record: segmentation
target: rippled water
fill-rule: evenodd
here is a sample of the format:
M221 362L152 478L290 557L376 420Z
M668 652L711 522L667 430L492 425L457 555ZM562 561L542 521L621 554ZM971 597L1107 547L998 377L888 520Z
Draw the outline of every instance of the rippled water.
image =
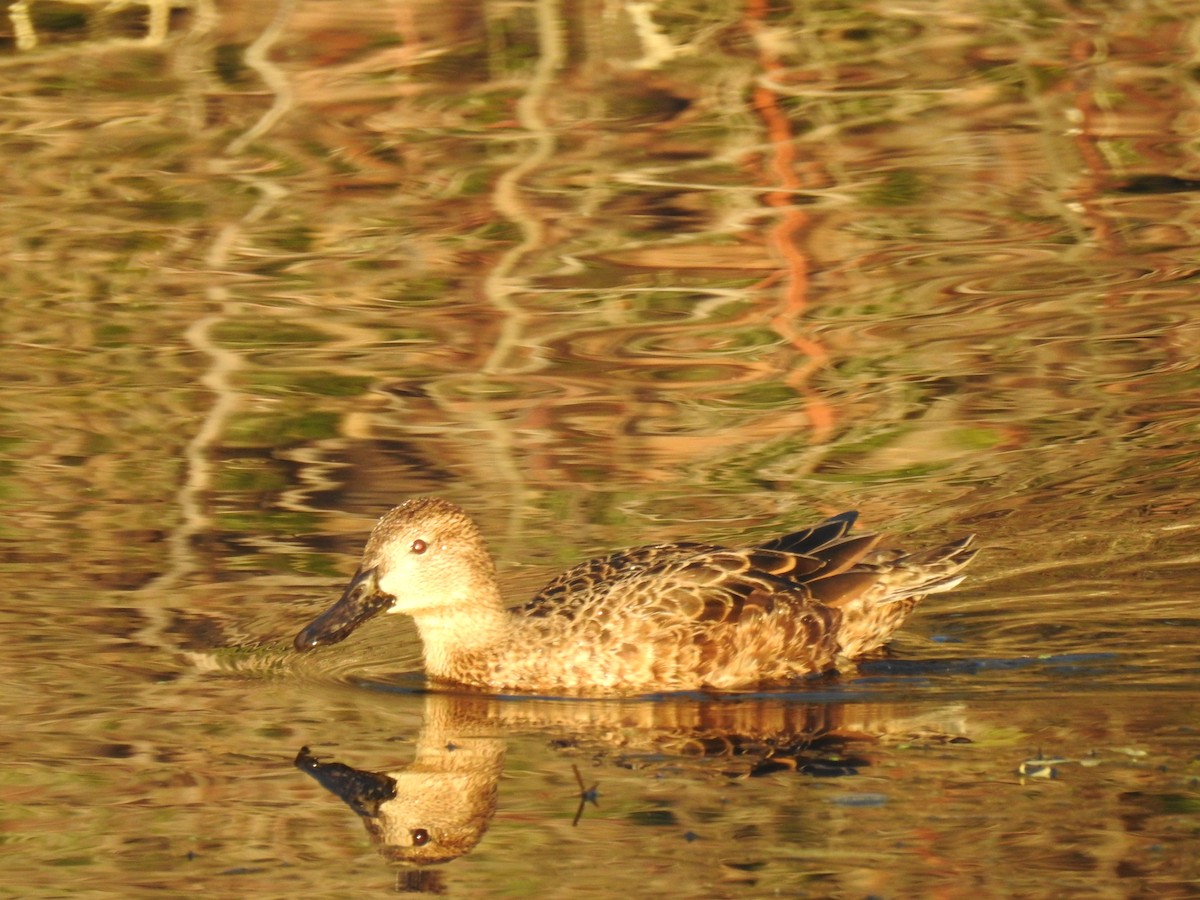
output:
M10 4L0 33L4 276L0 458L5 776L0 881L19 896L178 894L339 896L399 888L471 896L1193 896L1200 887L1200 633L1195 568L1200 556L1200 326L1197 319L1196 3L951 8L943 4L424 4L48 4ZM374 622L338 648L298 657L290 638L342 588L373 520L395 501L424 492L447 496L479 518L516 601L560 567L613 547L677 538L752 541L848 508L911 548L975 531L984 550L962 587L924 603L883 659L787 690L731 697L671 696L619 702L480 697L426 689L410 622ZM405 847L419 830L452 861L414 869Z

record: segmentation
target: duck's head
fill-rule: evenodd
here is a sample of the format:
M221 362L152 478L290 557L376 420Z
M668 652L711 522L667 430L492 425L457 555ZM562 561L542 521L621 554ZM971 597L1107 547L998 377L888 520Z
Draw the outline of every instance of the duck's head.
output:
M295 636L295 649L304 651L343 640L358 626L379 613L403 613L415 615L469 602L495 580L494 564L476 524L456 505L434 498L412 499L386 513L376 525L366 545L360 565L339 600Z

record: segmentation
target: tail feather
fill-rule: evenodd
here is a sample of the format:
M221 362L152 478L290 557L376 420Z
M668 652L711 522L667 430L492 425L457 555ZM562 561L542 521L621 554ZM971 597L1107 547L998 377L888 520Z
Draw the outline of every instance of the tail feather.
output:
M957 541L929 550L906 554L883 551L870 554L847 574L856 574L861 570L872 573L875 582L860 592L848 592L831 603L842 609L843 617L839 637L843 655L853 658L872 651L885 644L923 598L929 594L950 590L963 580L962 570L977 553L971 547L974 537L968 536ZM828 580L835 582L846 574Z
M778 537L759 545L759 549L781 551L801 555L813 555L836 542L850 531L858 516L857 511L849 511L828 518L820 523L806 529Z
M814 600L829 606L838 606L871 590L881 577L876 573L868 570L848 572L812 581L807 585L809 594Z

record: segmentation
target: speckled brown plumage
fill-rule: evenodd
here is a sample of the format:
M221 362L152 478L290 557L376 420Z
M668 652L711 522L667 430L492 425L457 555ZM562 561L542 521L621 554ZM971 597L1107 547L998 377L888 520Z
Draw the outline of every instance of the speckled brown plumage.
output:
M533 599L506 609L496 582L495 566L477 526L461 509L445 501L422 497L395 508L380 520L368 541L361 564L341 600L296 636L299 650L342 640L360 623L380 611L412 614L423 641L426 669L434 678L501 691L586 694L612 694L700 688L733 689L780 682L833 668L883 645L924 595L954 587L974 553L969 538L918 554L876 549L879 535L849 535L856 514L843 513L804 530L740 551L704 543L676 543L639 547L583 562L551 580Z

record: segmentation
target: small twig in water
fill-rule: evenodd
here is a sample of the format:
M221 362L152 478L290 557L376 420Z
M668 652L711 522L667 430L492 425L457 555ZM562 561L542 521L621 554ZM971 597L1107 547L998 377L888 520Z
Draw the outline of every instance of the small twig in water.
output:
M586 804L590 802L593 805L598 807L597 792L598 782L594 783L591 787L585 787L580 771L577 765L573 763L572 766L577 782L579 789L579 806L572 822L573 827L577 826L581 818Z

